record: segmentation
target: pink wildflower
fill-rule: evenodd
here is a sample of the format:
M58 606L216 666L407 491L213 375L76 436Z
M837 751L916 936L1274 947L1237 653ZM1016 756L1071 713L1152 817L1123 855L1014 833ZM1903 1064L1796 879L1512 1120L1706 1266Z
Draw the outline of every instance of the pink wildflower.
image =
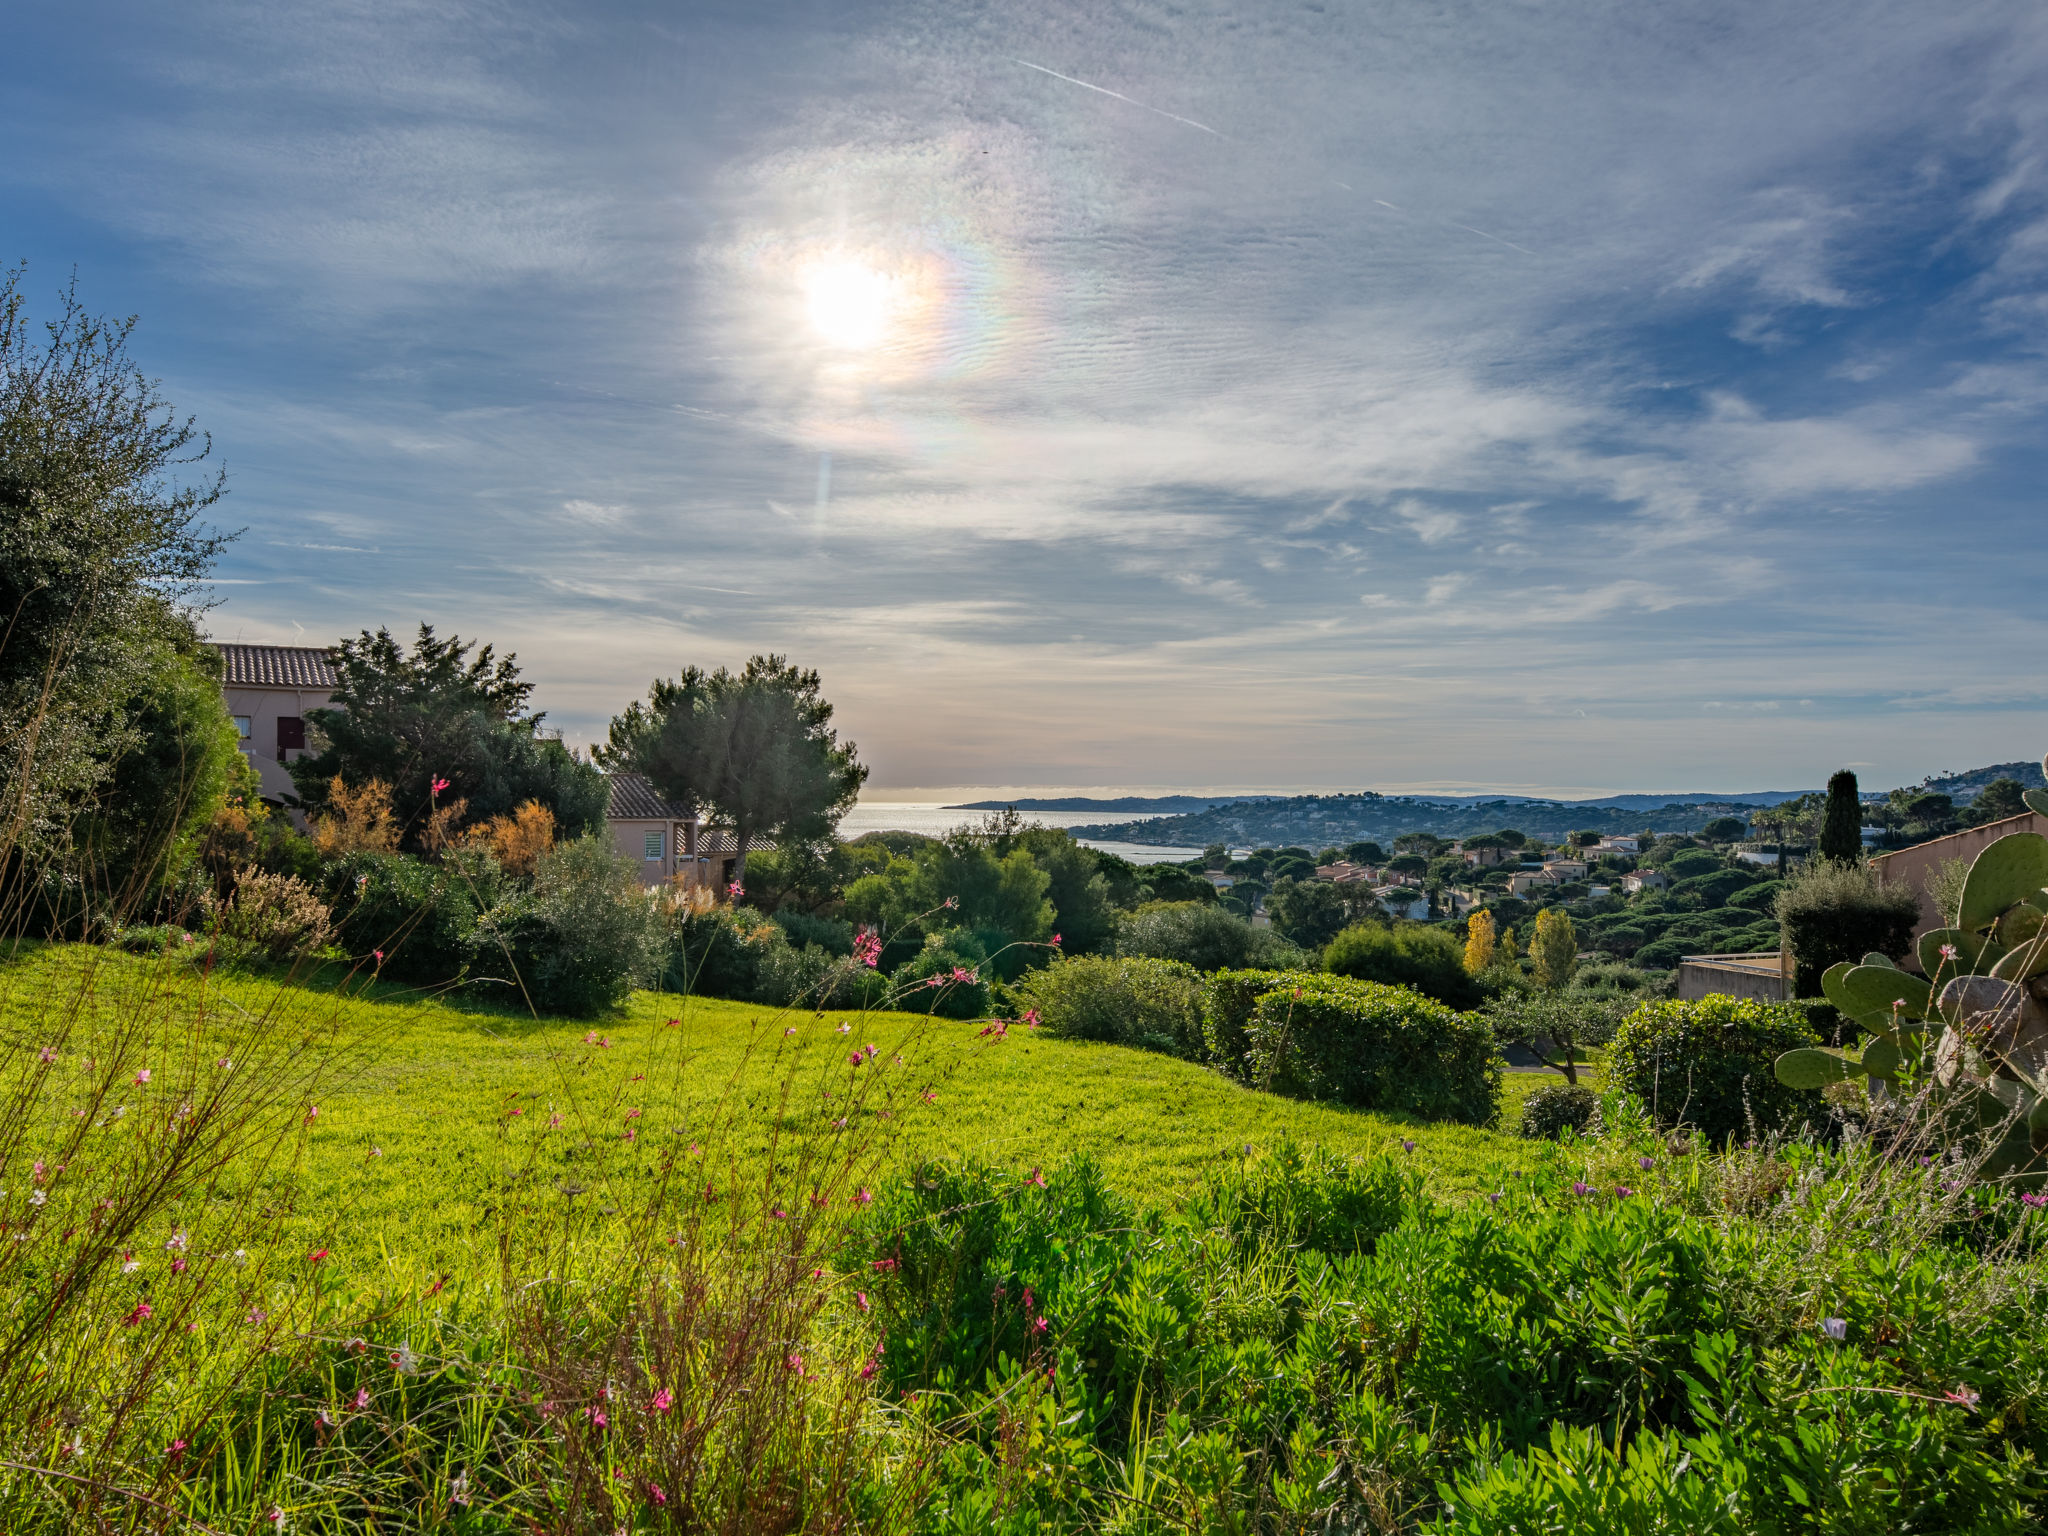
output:
M871 1262L871 1268L879 1272L885 1273L894 1272L900 1268L900 1261L894 1258L884 1258Z
M1040 1314L1034 1321L1032 1325L1032 1331L1037 1334L1045 1334L1049 1328L1048 1318Z
M1047 1187L1046 1181L1042 1174L1041 1169L1035 1165L1030 1174L1025 1180L1026 1184L1042 1189Z
M872 1380L878 1373L878 1367L875 1361L871 1360L864 1364L859 1373L862 1380Z
M871 1304L866 1293L862 1291L856 1291L855 1297L857 1306L861 1312L866 1313L871 1310Z
M1034 1009L1026 1010L1021 1021L1029 1028L1036 1029L1041 1021L1038 1011Z
M151 1069L145 1068L137 1070L133 1081L138 1085L147 1085L151 1078Z
M729 898L738 899L743 896L743 882L736 879L727 886L727 894Z
M595 1429L603 1430L608 1427L608 1419L602 1408L593 1406L585 1408L584 1413Z
M656 1392L651 1400L651 1408L657 1413L664 1413L668 1412L674 1401L671 1391L664 1386Z
M122 1326L131 1327L147 1320L153 1315L153 1307L147 1302L138 1302L135 1306L122 1320Z
M173 1274L180 1274L186 1272L188 1265L186 1259L181 1255L177 1255L172 1259L170 1267Z
M936 1102L936 1095L934 1091L927 1089L922 1092L923 1101L929 1104Z
M864 1206L873 1203L873 1194L864 1186L858 1188L851 1198L853 1203Z
M430 795L436 797L450 787L450 780L444 777L437 777L432 780L430 787Z
M38 1052L38 1060L45 1064L54 1063L57 1059L57 1054L53 1047L46 1045Z
M356 1410L360 1411L368 1408L373 1400L367 1388L359 1388L352 1403Z
M786 1358L786 1367L793 1372L801 1372L805 1367L800 1352L791 1351Z
M318 1119L320 1111L317 1105L310 1106L305 1116L305 1123L312 1124Z
M317 1265L329 1256L330 1250L324 1247L309 1253L306 1261L312 1265Z
M650 1482L648 1486L650 1497L657 1506L664 1505L667 1501L667 1495L659 1484Z
M373 949L373 956L376 963L380 968L386 957L381 949Z
M870 929L863 929L855 939L853 951L854 956L860 963L869 968L877 968L882 950L882 944L877 933Z
M769 1214L770 1219L777 1220L782 1220L787 1219L788 1214L786 1210L778 1207L771 1210Z
M176 1438L171 1441L166 1448L166 1454L175 1459L181 1457L188 1444L183 1438Z
M1629 1186L1623 1185L1618 1185L1615 1192L1618 1198L1629 1198L1634 1192Z
M1965 1383L1956 1388L1945 1392L1944 1397L1948 1401L1972 1410L1977 1407L1981 1399L1978 1392Z
M625 1115L626 1119L640 1118L643 1114L643 1110L637 1107L628 1110Z
M1049 941L1050 946L1056 948L1060 947L1062 941L1060 933L1055 932Z
M854 1067L859 1067L865 1064L867 1058L863 1052L859 1051L854 1051L849 1058L849 1064Z
M797 1032L795 1026L785 1027L784 1036L787 1037L794 1036Z
M1022 1295L1022 1307L1028 1314L1035 1309L1035 1299L1032 1289L1027 1285L1024 1289Z
M1940 956L1946 960L1955 960L1958 955L1958 948L1953 944L1942 944L1939 949Z

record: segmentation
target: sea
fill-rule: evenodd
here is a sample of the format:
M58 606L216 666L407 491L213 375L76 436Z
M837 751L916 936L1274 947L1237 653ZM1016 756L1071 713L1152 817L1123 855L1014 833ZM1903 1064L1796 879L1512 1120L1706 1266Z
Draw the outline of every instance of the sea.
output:
M850 840L872 831L897 830L939 836L958 827L981 820L988 812L948 808L944 802L861 801L840 821L840 837ZM1135 864L1179 862L1201 855L1201 847L1175 847L1081 838L1083 845L1121 856ZM1060 828L1133 818L1115 813L1027 811L1018 813L1026 823Z

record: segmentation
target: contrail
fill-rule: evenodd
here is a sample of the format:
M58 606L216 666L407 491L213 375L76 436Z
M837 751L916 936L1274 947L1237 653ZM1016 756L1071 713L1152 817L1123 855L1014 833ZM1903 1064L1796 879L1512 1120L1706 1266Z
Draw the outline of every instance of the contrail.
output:
M1102 94L1220 138L1228 140L1229 136L1196 121L1149 105L1112 90L1061 73L1013 56L1012 62L1064 81Z
M1461 229L1525 254L1535 255L1536 253L1503 238L1455 221L1446 221L1454 227Z

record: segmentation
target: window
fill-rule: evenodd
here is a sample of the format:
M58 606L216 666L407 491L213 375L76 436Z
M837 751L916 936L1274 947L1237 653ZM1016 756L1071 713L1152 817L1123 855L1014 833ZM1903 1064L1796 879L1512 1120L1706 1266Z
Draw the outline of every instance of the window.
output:
M281 716L277 719L277 759L281 762L286 761L286 753L291 750L304 750L306 746L305 722L302 718Z
M251 737L253 732L252 717L245 715L232 716L239 738L245 741Z
M644 840L644 858L648 861L660 861L664 855L664 834L660 829L646 832Z

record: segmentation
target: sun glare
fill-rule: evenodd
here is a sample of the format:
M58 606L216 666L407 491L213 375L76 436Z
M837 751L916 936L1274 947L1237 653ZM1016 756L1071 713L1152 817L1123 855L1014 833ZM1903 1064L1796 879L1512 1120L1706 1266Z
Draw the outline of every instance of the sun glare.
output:
M864 350L878 345L888 333L895 305L892 281L886 275L853 260L832 260L813 266L803 280L809 320L815 332L829 345L846 350Z

